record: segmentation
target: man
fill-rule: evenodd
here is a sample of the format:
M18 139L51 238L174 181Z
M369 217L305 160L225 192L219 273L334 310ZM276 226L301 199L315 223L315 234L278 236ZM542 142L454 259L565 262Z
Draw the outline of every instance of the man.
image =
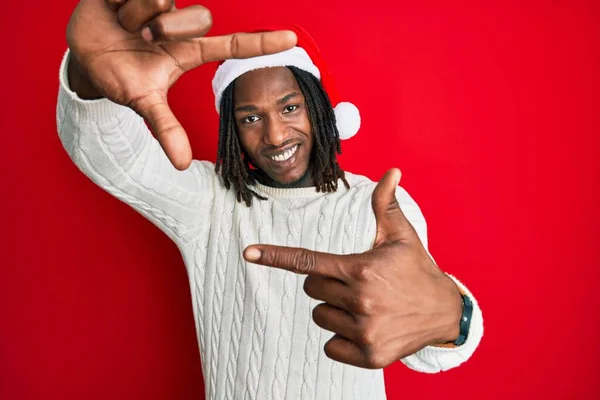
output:
M335 157L340 150L339 139L356 133L359 121L355 107L339 102L315 44L303 31L277 31L204 38L212 23L209 11L199 5L179 10L168 0L82 0L68 23L67 37L70 49L61 67L57 116L59 135L73 162L94 182L144 215L174 240L181 251L188 271L207 396L211 399L340 399L385 398L382 368L398 360L419 371L434 372L455 367L470 357L481 339L483 329L481 312L468 290L438 269L426 250L426 225L418 206L399 185L400 171L391 169L378 184L340 169ZM216 164L192 161L187 137L165 102L168 89L186 71L212 60L232 59L221 64L212 83L220 116L220 137ZM152 138L139 114L149 123L157 139Z

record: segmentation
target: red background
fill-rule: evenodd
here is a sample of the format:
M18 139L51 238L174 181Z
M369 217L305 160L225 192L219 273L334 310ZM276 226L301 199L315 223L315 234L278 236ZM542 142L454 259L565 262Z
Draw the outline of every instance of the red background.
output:
M330 64L344 98L358 104L364 120L361 133L344 144L343 168L377 179L392 165L403 169L403 184L422 207L429 223L430 247L440 267L459 276L476 295L484 312L486 333L479 349L468 363L457 369L433 376L412 372L399 363L385 370L388 398L504 399L509 398L599 398L598 365L598 264L600 260L598 214L600 106L600 3L571 1L415 4L409 1L372 2L354 6L348 2L308 0L302 2L215 0L205 3L214 12L214 35L275 23L299 23L312 33ZM55 124L58 65L65 49L64 29L76 1L5 1L0 12L2 47L1 101L2 249L0 256L0 399L200 399L203 385L186 273L176 247L146 220L96 187L73 166L58 141ZM211 67L191 71L173 88L170 102L190 134L196 158L215 160L217 123L209 82Z

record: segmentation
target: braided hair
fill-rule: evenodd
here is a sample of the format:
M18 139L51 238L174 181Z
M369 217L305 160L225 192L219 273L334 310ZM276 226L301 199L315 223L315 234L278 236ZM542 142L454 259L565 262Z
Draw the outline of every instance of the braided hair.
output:
M332 192L337 190L339 178L349 188L344 172L340 167L337 161L337 154L341 154L341 146L334 112L330 101L319 80L312 74L292 66L288 66L295 78L307 104L308 115L314 139L314 143L311 153L312 176L317 192ZM234 117L233 91L235 80L223 92L220 105L220 120L217 158L215 170L220 174L228 191L233 185L238 202L244 201L247 206L251 205L254 196L262 201L266 199L248 187L256 182L256 169L250 157L240 143Z

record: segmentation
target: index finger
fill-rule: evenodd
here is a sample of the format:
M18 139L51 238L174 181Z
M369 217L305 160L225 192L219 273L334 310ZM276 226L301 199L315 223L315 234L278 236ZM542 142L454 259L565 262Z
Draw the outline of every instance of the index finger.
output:
M342 281L348 275L345 271L349 267L352 262L352 255L338 255L327 253L313 251L302 248L268 245L252 245L245 249L243 255L246 260L253 263L277 268L287 270L299 274L324 276Z
M177 57L186 68L194 68L204 63L235 58L248 58L281 52L293 48L297 42L296 34L291 31L284 30L278 31L252 33L237 33L223 36L205 37L181 43L179 51L181 58Z

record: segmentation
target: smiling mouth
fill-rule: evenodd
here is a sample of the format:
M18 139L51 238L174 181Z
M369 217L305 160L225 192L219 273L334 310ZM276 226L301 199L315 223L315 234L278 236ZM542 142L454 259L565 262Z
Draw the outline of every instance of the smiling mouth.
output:
M285 151L282 152L273 156L268 157L273 161L278 162L284 162L290 159L296 152L299 146L300 145L294 145L294 146Z

